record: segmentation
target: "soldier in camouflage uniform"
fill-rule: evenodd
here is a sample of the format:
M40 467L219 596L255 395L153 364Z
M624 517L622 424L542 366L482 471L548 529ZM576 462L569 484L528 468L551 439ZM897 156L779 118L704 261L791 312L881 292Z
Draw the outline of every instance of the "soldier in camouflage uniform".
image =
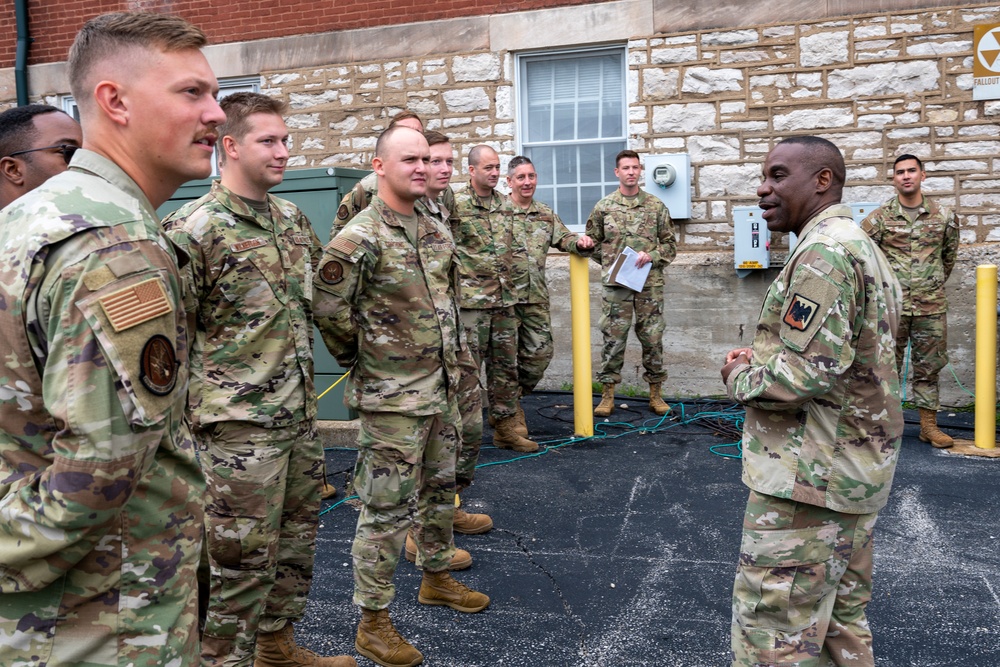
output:
M494 445L522 452L538 451L537 443L527 439L527 429L518 414L519 390L517 372L517 320L514 311L516 296L511 273L514 251L513 216L502 195L495 190L500 174L499 156L490 146L477 145L469 153L470 184L468 188L457 195L450 222L458 252L461 281L461 318L476 370L485 362L489 419L494 428Z
M959 242L959 222L953 212L922 196L921 185L926 176L921 161L913 155L905 154L896 158L893 169L893 183L898 194L870 214L862 223L862 228L884 252L903 288L902 316L896 342L897 367L903 376L907 342L911 349L910 359L913 370L913 401L919 409L921 425L919 439L939 448L952 447L953 439L939 429L936 422L936 413L939 407L938 383L939 373L947 364L947 301L944 286L955 264Z
M82 133L79 125L71 116L53 106L40 104L32 104L9 109L0 114L0 193L0 209L15 199L36 188L54 175L65 171L74 152L82 144Z
M202 664L250 667L313 665L329 667L356 665L350 657L322 658L295 645L292 625L303 617L311 583L318 521L323 450L315 434L316 400L312 377L312 282L322 247L305 216L294 204L267 194L269 189L281 183L288 156L283 102L257 93L235 93L221 100L228 119L220 129L222 175L207 195L182 207L164 221L170 237L190 254L188 308L195 323L189 408L208 485L206 536L211 575L211 593L202 646Z
M662 382L668 377L663 362L663 333L665 329L663 314L664 281L663 270L676 257L676 241L669 212L660 200L641 190L638 185L641 169L638 153L630 150L622 150L616 157L615 173L621 183L618 189L598 202L587 220L586 232L598 246L602 267L603 291L601 326L603 341L601 364L598 379L603 385L602 401L595 409L595 417L608 417L613 411L615 385L620 382L626 344L634 313L636 335L641 345L645 379L650 385L649 407L659 416L670 411L661 394ZM637 267L652 263L652 267L641 292L611 283L610 276L614 263L627 246L638 253Z
M533 199L537 184L537 176L534 166L526 156L516 156L508 165L507 183L512 191L508 201L514 222L514 263L511 273L517 300L515 311L518 324L518 346L517 365L521 396L530 393L542 378L553 356L549 294L545 272L549 248L554 248L579 255L589 255L595 244L589 236L580 236L569 231L549 206ZM518 404L519 422L523 422L523 411Z
M188 347L178 267L188 259L162 235L155 211L184 181L209 175L216 125L225 119L215 100L217 81L200 49L206 42L204 33L178 18L160 14L120 13L98 16L83 26L69 54L69 77L86 134L86 149L75 152L70 168L10 205L0 216L0 241L6 249L0 263L0 345L3 349L0 387L0 664L51 667L67 665L159 667L195 665L198 659L196 572L202 541L204 483L183 413L188 377ZM113 116L113 101L127 89L130 101L128 117ZM119 62L129 61L129 76L123 81Z
M481 447L483 432L483 419L482 400L479 373L470 354L461 354L458 358L460 369L460 378L457 402L462 422L461 438L456 465L456 494L464 491L472 484ZM449 210L445 195L451 191L450 180L453 173L454 153L449 138L436 130L423 133L429 144L430 158L426 196L415 202L418 213L432 217L448 228ZM453 525L454 532L464 534L481 534L492 530L493 521L487 514L470 513L456 507ZM457 549L450 569L462 569L461 565L466 562L471 566L471 559L463 549ZM408 534L406 553L408 560L415 561L416 547ZM461 334L464 340L464 329Z
M747 407L743 441L743 481L750 487L733 598L732 646L734 666L788 665L873 667L872 638L864 612L871 595L872 535L877 516L889 494L903 428L898 379L894 358L894 333L899 317L900 288L884 256L852 221L849 207L839 205L846 171L839 149L824 139L806 136L781 141L768 155L758 196L769 230L798 234L798 244L765 297L752 347L731 351L721 372L730 398Z
M488 605L490 599L453 579L447 569L454 552L452 535L455 489L455 465L461 419L458 413L459 355L467 354L459 325L454 272L455 247L447 227L415 210L414 203L425 194L430 149L422 134L409 128L395 126L379 136L373 167L379 178L379 195L327 245L318 272L315 312L325 343L343 366L352 370L344 400L360 413L361 425L353 486L362 504L353 546L354 602L363 609L355 645L358 652L383 666L419 665L423 656L395 630L387 609L395 594L392 579L412 516L418 550L417 563L424 571L418 599L423 604L446 605L460 612L478 612Z

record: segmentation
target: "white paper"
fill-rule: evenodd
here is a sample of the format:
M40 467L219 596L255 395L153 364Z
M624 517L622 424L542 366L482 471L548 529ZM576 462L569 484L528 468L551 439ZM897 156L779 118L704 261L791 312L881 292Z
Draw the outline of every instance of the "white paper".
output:
M625 258L620 267L616 277L617 284L627 287L637 292L641 292L651 269L652 262L647 263L641 267L637 267L638 254L630 247L626 246L622 253Z

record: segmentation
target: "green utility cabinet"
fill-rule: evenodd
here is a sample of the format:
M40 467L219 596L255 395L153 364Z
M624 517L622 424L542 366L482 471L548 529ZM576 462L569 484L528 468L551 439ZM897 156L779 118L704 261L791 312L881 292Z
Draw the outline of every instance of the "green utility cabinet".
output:
M332 223L342 196L369 172L364 170L345 168L329 168L325 169L306 169L286 171L283 182L269 192L294 203L307 215L320 241L324 244L329 241ZM342 377L345 372L326 348L317 329L314 333L314 355L316 392L320 394ZM345 382L341 384L321 398L318 405L318 418L326 420L348 420L357 416L345 407L343 402ZM186 203L200 197L209 191L212 178L189 182L180 188L173 196L158 209L158 214L162 217L176 210Z

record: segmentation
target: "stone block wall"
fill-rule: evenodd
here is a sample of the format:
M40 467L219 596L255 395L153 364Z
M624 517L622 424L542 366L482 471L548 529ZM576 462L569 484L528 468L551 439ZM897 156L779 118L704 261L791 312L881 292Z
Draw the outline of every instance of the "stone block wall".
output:
M1000 20L1000 6L859 15L839 19L635 37L627 42L629 146L643 153L688 152L692 159L693 217L678 224L679 241L685 251L710 250L732 246L732 206L754 204L762 159L773 144L785 135L814 133L829 138L844 151L848 168L847 201L882 201L894 193L887 178L895 155L911 151L927 161L926 191L959 210L963 218L962 243L1000 242L1000 102L972 101L972 31L975 24ZM366 167L370 163L376 135L394 113L405 108L421 114L431 129L440 129L453 137L463 156L477 143L489 143L508 159L515 151L514 54L487 51L356 63L263 74L265 91L291 103L295 167L336 166ZM455 184L465 180L464 159Z

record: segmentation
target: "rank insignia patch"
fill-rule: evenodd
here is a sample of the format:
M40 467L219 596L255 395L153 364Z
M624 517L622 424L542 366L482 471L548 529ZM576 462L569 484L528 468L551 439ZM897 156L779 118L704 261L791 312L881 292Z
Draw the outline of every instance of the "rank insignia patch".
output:
M337 260L331 260L324 265L320 270L320 276L323 281L329 285L333 285L337 284L343 280L343 266Z
M801 331L805 331L814 318L819 308L819 304L795 293L783 318L783 322L792 328Z
M172 311L172 307L163 286L158 278L152 278L101 297L99 301L115 332L120 332Z
M140 359L140 379L143 385L152 393L158 396L165 396L173 390L177 379L177 368L175 351L173 345L169 339L160 333L151 337L143 347Z

